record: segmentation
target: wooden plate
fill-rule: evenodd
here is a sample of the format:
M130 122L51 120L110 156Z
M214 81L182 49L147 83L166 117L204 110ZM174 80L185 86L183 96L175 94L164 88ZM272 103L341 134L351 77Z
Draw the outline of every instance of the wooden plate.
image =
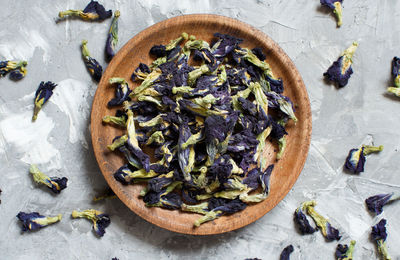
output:
M176 17L160 22L146 29L135 36L118 52L107 68L98 86L93 103L91 117L91 127L92 141L95 155L101 170L108 184L120 199L133 211L146 220L161 227L175 232L198 235L216 234L231 231L245 226L257 220L273 208L284 198L296 181L304 165L310 144L312 123L310 105L306 89L299 73L290 59L276 43L262 32L242 22L231 18L215 15L196 14ZM153 60L148 54L151 47L155 44L166 44L172 39L177 38L183 32L194 35L199 39L211 41L215 32L229 34L243 39L242 47L251 48L261 46L267 55L267 61L271 66L274 74L283 79L285 89L284 94L290 97L295 105L298 122L295 126L292 122L288 124L288 132L287 147L283 158L276 163L270 182L270 193L267 199L261 203L248 206L245 210L204 224L197 228L193 228L193 222L201 215L158 208L148 208L138 195L142 185L122 185L114 179L113 174L124 162L122 156L108 151L107 147L115 136L121 135L122 131L114 127L102 124L102 117L106 115L115 115L115 109L108 109L106 104L114 95L114 88L107 83L110 77L122 77L128 80L134 70L140 62L148 64ZM271 163L275 163L275 151L276 147L272 144L268 144L264 152ZM137 86L133 82L129 81L131 87Z

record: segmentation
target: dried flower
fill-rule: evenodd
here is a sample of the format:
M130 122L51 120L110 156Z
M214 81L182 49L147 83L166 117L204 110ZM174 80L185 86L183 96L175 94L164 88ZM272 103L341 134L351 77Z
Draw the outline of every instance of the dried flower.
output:
M6 75L10 72L11 72L10 77L13 80L18 80L22 78L26 75L26 71L27 61L0 61L0 77L4 77Z
M266 55L264 53L262 48L261 47L258 47L251 49L252 53L257 56L257 57L260 61L264 61L266 59Z
M299 230L303 235L306 234L311 234L317 231L317 229L311 226L304 211L303 212L304 203L302 203L301 206L296 209L294 213L294 220Z
M123 184L128 184L132 182L136 179L149 179L155 177L159 175L159 173L153 170L149 170L147 173L144 168L140 168L139 170L132 170L130 165L124 165L118 169L114 174L115 179ZM150 167L152 165L149 165L149 169Z
M67 183L68 179L65 177L60 178L56 177L49 177L43 173L38 169L36 165L31 165L29 170L32 175L35 182L39 184L43 184L47 186L52 191L57 194L67 187Z
M335 255L337 259L338 260L352 260L353 258L353 253L356 242L355 240L351 240L350 242L350 246L346 245L338 244L337 248L336 249Z
M118 19L120 15L120 11L118 10L116 11L115 11L114 15L109 31L107 39L106 44L105 52L108 59L111 60L115 54L115 49L118 42Z
M294 247L292 245L288 245L290 246L285 247L281 253L280 258L280 260L290 260L290 254L294 251Z
M396 195L392 192L393 193L385 194L381 194L375 195L370 197L365 200L367 207L369 211L373 212L378 215L382 213L383 209L383 206L391 202L398 200L400 200L400 195Z
M274 170L274 166L273 164L268 166L264 172L259 175L259 182L263 191L260 193L250 195L248 194L251 190L247 189L238 196L241 201L249 203L250 202L260 202L264 200L268 197L269 191L269 183L272 172L273 168Z
M153 207L163 207L169 209L177 209L181 208L182 202L181 198L178 194L174 193L172 193L176 188L180 187L182 183L178 181L176 181L169 184L164 188L157 192L157 191L146 189L145 188L144 192L140 194L143 196L143 200L146 204L146 206Z
M343 53L338 59L338 60L333 63L323 75L329 80L334 82L337 83L338 87L340 88L346 86L350 77L353 72L351 65L352 65L352 58L358 46L358 42L353 42L352 46L351 46L346 50Z
M208 204L208 209L209 211L205 213L205 215L194 222L194 226L196 226L197 227L206 222L213 220L218 217L225 214L232 214L242 210L246 208L247 204L237 199L233 200L228 200L220 198L221 199L215 199L214 201L212 198Z
M337 25L339 28L342 24L342 6L343 0L320 0L321 5L326 6L332 10L335 15L337 19Z
M46 82L42 81L39 86L35 94L34 105L35 105L34 109L34 113L31 121L35 121L42 107L48 100L51 96L52 96L54 88L58 85L50 81Z
M392 259L391 258L388 253L385 241L386 241L387 236L386 229L386 219L381 219L376 225L372 227L372 229L371 236L372 240L376 241L378 249L379 254L382 256L382 259L388 260Z
M76 210L72 211L72 217L75 218L86 218L92 221L93 223L93 228L95 232L99 237L103 236L105 232L105 228L109 226L110 222L110 219L108 215L100 211L98 211L93 209L89 209L81 212L76 211Z
M17 216L17 217L22 223L22 231L34 231L54 223L58 222L62 219L62 215L60 214L55 217L46 217L41 215L37 212L27 213L23 212L19 212Z
M20 80L26 76L27 72L27 70L25 66L23 66L18 69L11 71L9 76L12 80L16 81Z
M89 51L87 47L87 40L84 40L83 39L81 49L82 47L82 54L84 61L85 65L87 68L92 77L95 81L100 81L103 71L102 67L94 58L90 57L90 55Z
M117 116L113 116L112 116L107 115L102 118L103 123L112 123L118 126L124 127L125 129L126 125L126 116L122 116L118 117Z
M354 173L359 173L364 171L364 165L366 160L365 156L371 153L379 152L383 150L383 146L382 145L378 147L366 145L363 145L359 148L350 150L345 163L345 168Z
M60 19L63 19L69 16L74 17L75 17L88 21L93 21L97 20L101 21L105 19L109 18L113 15L111 10L106 11L103 5L100 4L96 1L92 0L85 8L84 10L74 10L60 11L58 15Z
M117 106L122 105L124 101L129 101L131 100L129 96L130 93L132 92L129 87L128 83L125 79L121 78L114 77L109 79L109 83L112 84L116 84L115 97L109 101L107 105L110 106Z
M338 240L341 238L337 229L333 227L327 219L315 211L314 206L315 208L316 202L317 201L307 201L302 204L302 209L307 212L307 214L311 216L313 219L315 223L320 229L325 238L329 241Z
M138 142L134 124L133 113L131 110L127 110L126 112L128 116L127 123L127 133L128 139L126 143L128 150L137 158L141 165L143 169L147 172L149 172L150 168L150 159L148 155L144 153L140 147Z
M395 95L400 97L400 58L396 57L394 57L392 61L392 75L394 83L394 87L390 87L386 90L388 90L388 92L395 94Z

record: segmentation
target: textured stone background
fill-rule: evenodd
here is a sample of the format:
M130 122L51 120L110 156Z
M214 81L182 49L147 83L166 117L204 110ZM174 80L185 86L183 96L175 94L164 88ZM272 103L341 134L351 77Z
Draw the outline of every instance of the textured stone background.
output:
M169 232L146 222L134 214L117 199L94 203L90 202L93 196L105 188L106 184L97 166L91 148L89 128L89 114L96 85L91 80L81 59L79 46L83 38L88 39L92 55L105 65L103 49L110 20L100 23L90 23L74 20L54 23L59 10L84 8L86 0L20 1L2 0L0 38L0 59L28 59L28 74L24 80L15 83L6 78L0 80L0 187L3 191L0 197L0 259L110 259L115 256L124 259L243 259L247 257L278 260L281 250L290 243L296 247L291 259L333 259L336 242L326 243L320 232L303 237L296 232L292 219L293 210L304 200L314 199L318 201L317 210L330 218L343 234L342 242L348 242L350 238L357 240L354 259L377 259L375 245L369 240L370 226L379 221L366 211L364 199L379 192L400 191L400 179L398 169L400 139L399 100L385 94L385 88L390 85L390 66L392 57L400 54L400 1L390 0L344 1L344 23L341 29L336 29L334 17L319 5L319 0L280 1L276 0L219 1L193 0L153 0L133 1L123 0L103 1L107 9L121 9L119 48L138 32L155 23L174 16L193 13L214 13L236 18L257 27L271 37L288 53L302 75L310 97L313 116L313 133L309 156L302 174L288 196L273 210L255 223L236 231L216 236L194 237ZM354 58L354 73L347 87L339 90L324 83L322 74L338 56L355 39L361 44ZM343 173L342 166L349 149L364 144L385 145L384 152L368 156L365 172L357 176ZM63 214L64 218L60 223L33 233L22 234L15 215L20 211L37 211L47 215ZM35 185L28 173L29 163L35 163L49 175L68 176L70 186L59 195L54 196ZM70 212L75 209L93 208L104 210L111 215L112 223L102 239L95 238L88 220L70 220ZM388 219L388 249L394 259L400 259L400 224L399 220L400 204L386 206L382 216ZM30 123L34 92L41 80L58 82L55 93L34 124Z

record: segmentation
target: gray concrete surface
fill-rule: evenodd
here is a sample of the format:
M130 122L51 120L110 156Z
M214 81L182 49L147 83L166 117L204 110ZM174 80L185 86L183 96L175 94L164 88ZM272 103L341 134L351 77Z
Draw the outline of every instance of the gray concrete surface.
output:
M92 153L89 128L89 114L96 85L90 78L81 59L79 46L83 38L88 39L91 52L104 66L103 49L110 20L100 23L90 23L74 20L54 23L59 10L83 8L86 4L85 0L54 1L2 0L0 38L0 59L28 59L28 76L17 84L6 78L0 79L0 188L4 191L0 196L0 259L110 259L115 256L122 260L129 259L244 259L250 257L265 259L278 259L282 248L293 243L295 250L291 259L333 259L337 242L326 243L320 232L304 237L296 232L292 218L293 210L304 200L314 199L318 201L317 210L330 218L343 234L342 243L348 242L350 238L357 241L354 259L377 259L375 245L369 240L370 226L380 220L366 212L364 199L377 193L393 191L400 192L399 153L400 139L399 100L385 94L385 89L391 84L390 67L392 57L400 54L400 2L393 0L344 1L344 19L342 28L337 30L334 17L319 5L319 0L280 1L276 0L219 1L205 0L156 0L132 1L124 0L102 1L108 9L121 9L119 48L138 32L155 23L173 16L194 13L214 13L236 18L257 27L275 40L289 55L301 73L308 90L313 114L313 135L309 154L304 170L290 193L276 208L255 223L236 231L216 236L194 237L173 233L150 224L134 214L118 200L109 200L92 204L91 198L107 186ZM354 73L347 87L339 90L324 83L322 74L353 40L359 41L359 48L354 58ZM368 156L365 173L355 176L344 173L342 167L349 150L360 145L372 143L385 146L384 152ZM46 216L61 213L65 216L61 222L38 232L22 234L15 215L20 211L38 211ZM27 172L30 163L35 163L50 175L69 177L68 188L59 195L55 196L36 186ZM71 210L93 208L103 210L111 215L112 223L101 240L95 237L88 221L70 219ZM388 250L394 259L400 259L400 238L400 203L387 206L381 216L388 220ZM31 124L34 92L41 80L59 83L52 98L40 113L37 123Z

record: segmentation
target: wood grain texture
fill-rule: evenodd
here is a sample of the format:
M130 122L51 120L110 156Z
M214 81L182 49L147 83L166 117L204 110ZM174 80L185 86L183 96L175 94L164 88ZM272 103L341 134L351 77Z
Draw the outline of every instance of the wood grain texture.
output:
M181 233L197 235L205 235L223 233L243 227L255 221L264 215L277 205L291 189L300 174L305 162L310 144L312 123L310 105L306 89L301 77L291 60L277 44L262 32L242 22L231 18L215 15L196 14L176 17L158 23L146 29L135 36L118 52L107 68L98 86L93 102L91 116L91 129L93 149L101 171L109 185L119 198L133 211L146 220L165 229ZM270 182L270 194L266 200L258 204L250 205L243 211L204 224L197 228L193 228L193 222L201 215L158 208L148 208L138 195L143 186L139 185L122 185L114 179L113 174L118 168L124 164L124 159L117 154L108 151L107 146L116 135L120 135L124 130L102 124L102 117L106 115L115 115L115 109L109 109L106 104L114 95L114 88L107 83L110 77L122 77L128 80L134 70L140 62L148 64L153 60L148 54L151 47L155 44L165 44L179 36L183 32L194 35L199 39L211 41L215 32L229 34L243 39L241 46L249 48L262 47L267 56L267 61L271 66L275 75L282 78L285 86L284 94L290 97L295 105L298 121L295 126L291 120L287 127L288 134L286 150L282 159L276 162L275 156L277 147L273 144L268 143L263 155L267 157L270 163L276 163ZM129 80L130 86L135 88L138 84Z

